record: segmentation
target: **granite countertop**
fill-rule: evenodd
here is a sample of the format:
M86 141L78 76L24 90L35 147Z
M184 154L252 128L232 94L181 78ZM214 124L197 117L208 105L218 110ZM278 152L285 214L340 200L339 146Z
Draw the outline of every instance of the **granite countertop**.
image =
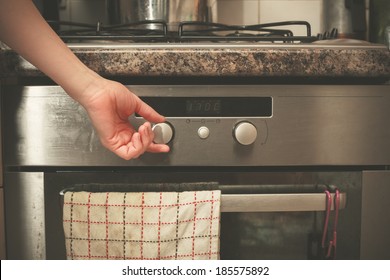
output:
M382 45L363 45L345 44L273 45L237 44L222 46L215 44L201 44L188 47L178 44L120 44L114 47L103 44L90 45L76 44L69 45L73 52L89 67L104 76L132 77L149 76L192 77L196 76L227 77L336 77L370 77L390 79L390 50ZM41 72L3 44L0 44L0 77L31 77L44 76Z

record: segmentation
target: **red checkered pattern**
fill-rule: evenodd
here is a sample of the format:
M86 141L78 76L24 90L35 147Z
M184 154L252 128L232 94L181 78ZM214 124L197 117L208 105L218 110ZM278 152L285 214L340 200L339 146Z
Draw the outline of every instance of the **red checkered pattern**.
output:
M129 193L113 192L102 193L82 192L67 192L64 197L63 214L63 223L66 243L67 259L130 259L134 260L209 259L219 259L220 201L221 191L213 191L175 192L160 192Z

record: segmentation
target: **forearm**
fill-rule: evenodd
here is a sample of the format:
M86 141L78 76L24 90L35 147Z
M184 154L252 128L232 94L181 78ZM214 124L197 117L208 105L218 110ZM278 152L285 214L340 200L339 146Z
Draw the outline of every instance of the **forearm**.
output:
M0 0L0 39L65 89L65 91L75 99L81 102L83 98L81 95L85 88L89 86L98 75L85 66L62 41L50 27L42 17L34 5L31 0Z
M169 152L169 146L152 143L154 134L148 121L139 127L137 132L129 122L127 117L136 112L151 122L164 122L164 117L160 115L121 84L104 79L84 65L62 41L40 15L31 0L0 0L0 39L64 88L67 93L85 107L98 134L103 145L124 159L137 158L146 151L155 152Z

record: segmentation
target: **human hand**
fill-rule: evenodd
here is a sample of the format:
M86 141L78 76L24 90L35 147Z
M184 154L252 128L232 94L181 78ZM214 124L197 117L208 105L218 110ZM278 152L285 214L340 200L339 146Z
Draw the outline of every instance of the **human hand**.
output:
M139 127L137 132L127 119L132 113L137 113L148 121L156 123L162 122L166 119L158 113L134 94L121 84L113 81L98 77L85 89L78 101L84 106L99 136L102 145L122 158L128 160L133 158L137 158L145 152L156 152L154 153L168 152L170 148L166 145L153 143L154 135L149 122L146 122Z
M128 117L135 112L151 122L163 122L164 118L143 102L123 85L103 78L83 64L50 27L40 14L31 0L16 0L10 1L0 0L0 39L34 65L59 85L73 98L77 101L86 109L103 145L108 149L124 159L137 158L146 151L153 152L168 152L170 148L166 145L157 145L152 142L154 137L150 123L146 123L140 126L137 132L128 121Z

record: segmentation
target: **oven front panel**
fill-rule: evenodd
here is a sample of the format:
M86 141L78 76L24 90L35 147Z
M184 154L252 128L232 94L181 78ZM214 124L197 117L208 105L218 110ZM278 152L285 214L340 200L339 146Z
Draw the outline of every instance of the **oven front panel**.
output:
M360 85L353 86L333 85L278 86L274 85L255 86L133 86L128 88L142 98L156 101L156 97L161 98L167 104L173 104L171 111L156 104L157 109L164 110L173 132L173 138L170 142L171 150L168 154L145 154L137 160L125 161L103 148L83 108L66 95L60 87L38 86L6 88L3 92L4 126L5 165L10 166L313 166L335 165L349 166L390 165L390 130L388 124L390 117L390 95L388 86ZM253 144L243 145L237 141L238 125L243 123L249 124L256 130ZM255 107L252 101L241 102L228 101L232 97L238 99L255 98ZM133 115L129 120L136 126L144 121Z
M306 195L307 190L305 186L312 184L336 185L347 197L347 204L339 213L337 259L358 259L360 255L360 240L362 177L362 172L267 172L255 171L251 172L217 171L203 169L184 172L150 170L146 171L120 172L115 171L97 172L47 172L43 173L15 172L5 173L7 192L6 208L7 218L7 246L9 259L33 259L37 258L58 259L65 259L65 243L62 222L62 206L60 193L63 189L81 184L105 186L105 191L114 191L114 184L138 184L141 188L143 184L162 183L174 186L179 183L217 182L221 185L240 186L257 186L253 190L268 188L267 194L279 194L279 186L287 184L294 193ZM318 258L318 248L323 225L324 211L286 211L281 208L263 212L244 212L222 213L220 250L222 259L303 259ZM236 187L235 192L241 192L240 187Z

